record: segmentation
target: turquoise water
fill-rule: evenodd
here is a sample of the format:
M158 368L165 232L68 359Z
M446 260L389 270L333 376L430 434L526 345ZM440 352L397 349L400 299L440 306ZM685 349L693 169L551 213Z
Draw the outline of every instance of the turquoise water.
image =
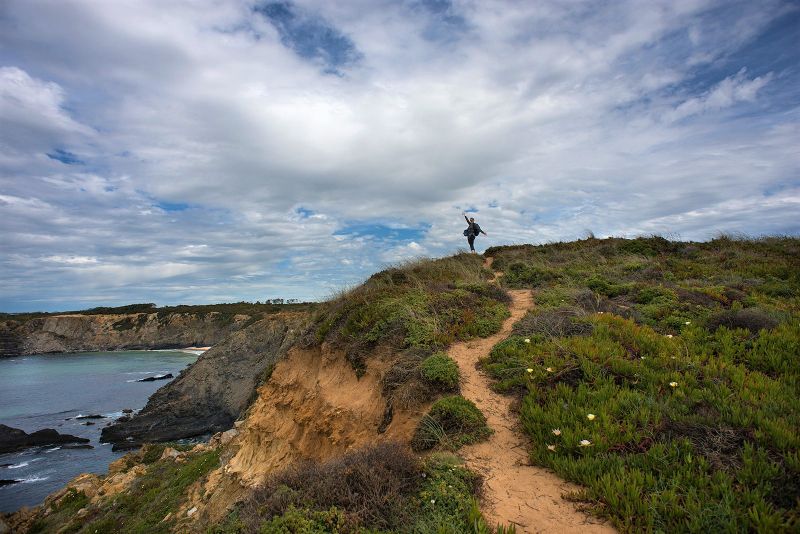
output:
M167 351L127 351L27 356L0 360L0 423L30 432L45 428L53 428L62 433L88 438L94 449L67 449L56 447L33 448L14 453L0 454L0 479L14 479L22 482L0 488L0 511L6 512L41 503L46 496L60 488L76 475L85 472L105 474L109 463L125 453L111 451L111 445L98 443L102 428L123 414L122 409L140 410L152 394L170 380L140 383L135 380L146 376L169 373L175 375L198 358L195 354ZM102 414L104 419L76 420L76 415ZM85 425L89 421L95 425Z

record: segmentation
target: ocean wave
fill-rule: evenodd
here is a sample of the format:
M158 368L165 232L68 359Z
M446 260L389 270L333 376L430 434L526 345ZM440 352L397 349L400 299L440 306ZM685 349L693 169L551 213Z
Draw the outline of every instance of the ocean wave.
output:
M47 453L59 450L62 448L59 446L56 447L52 448L46 450L45 452Z
M121 411L116 411L111 413L103 414L103 417L116 419L117 418L121 417L125 414Z
M32 483L44 481L49 479L49 477L42 477L35 475L31 475L31 476L21 479L17 479L18 482L23 483Z

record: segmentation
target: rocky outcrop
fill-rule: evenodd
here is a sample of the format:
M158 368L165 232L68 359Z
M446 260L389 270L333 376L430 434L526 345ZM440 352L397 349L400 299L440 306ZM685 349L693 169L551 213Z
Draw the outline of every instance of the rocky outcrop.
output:
M206 352L195 362L180 373L178 377L151 396L146 406L132 418L103 429L101 441L114 443L115 449L137 447L147 441L164 441L192 437L227 430L243 413L255 397L257 388L302 332L309 317L303 313L282 313L267 317L232 335Z
M69 314L38 317L22 322L11 320L0 322L0 357L30 354L93 351L179 348L191 346L213 346L234 332L239 330L251 320L250 315L232 315L215 312L201 313L157 313L148 313L95 315Z
M53 429L44 429L29 434L22 430L0 424L0 453L7 453L31 447L49 445L55 445L69 443L87 443L91 440L67 434L61 434Z

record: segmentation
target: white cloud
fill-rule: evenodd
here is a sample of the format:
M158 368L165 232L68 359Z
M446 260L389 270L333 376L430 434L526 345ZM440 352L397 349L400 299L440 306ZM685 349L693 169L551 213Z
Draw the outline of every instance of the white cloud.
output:
M572 239L592 229L597 235L668 232L695 239L711 237L718 227L747 232L797 232L791 200L776 201L796 188L800 157L797 152L798 113L793 71L748 60L786 53L771 49L747 56L769 24L790 9L784 2L730 4L716 1L582 3L453 2L450 23L416 3L362 1L337 3L302 0L297 8L316 15L353 43L361 58L334 76L284 46L276 29L245 0L182 2L11 1L0 20L0 121L0 247L11 252L0 260L1 306L50 297L53 305L105 290L119 301L206 301L220 298L321 297L389 262L466 247L460 210L471 207L490 236L478 238L479 248L506 243ZM399 230L396 238L387 233L335 235L355 223ZM97 264L70 260L91 257Z
M746 77L747 69L743 67L736 75L725 78L705 94L685 100L667 115L667 120L676 121L689 116L711 111L716 111L730 107L739 102L753 102L759 90L765 86L773 77L772 73L750 79Z

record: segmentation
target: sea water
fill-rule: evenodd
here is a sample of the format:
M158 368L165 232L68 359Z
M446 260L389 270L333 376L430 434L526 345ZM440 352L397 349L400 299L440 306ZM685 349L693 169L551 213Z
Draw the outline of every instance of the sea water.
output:
M98 443L102 428L122 416L124 409L138 410L144 407L149 396L170 381L136 382L143 377L171 373L175 376L188 365L197 359L197 354L172 351L122 351L48 355L37 355L0 359L0 423L29 432L54 427L59 433L88 438L94 449L69 449L57 446L32 448L12 453L0 454L0 479L22 481L15 484L0 487L0 512L15 511L21 507L40 504L47 495L61 488L71 479L83 472L106 474L109 463L125 453L111 451L111 445ZM102 415L103 419L76 419L77 415Z

